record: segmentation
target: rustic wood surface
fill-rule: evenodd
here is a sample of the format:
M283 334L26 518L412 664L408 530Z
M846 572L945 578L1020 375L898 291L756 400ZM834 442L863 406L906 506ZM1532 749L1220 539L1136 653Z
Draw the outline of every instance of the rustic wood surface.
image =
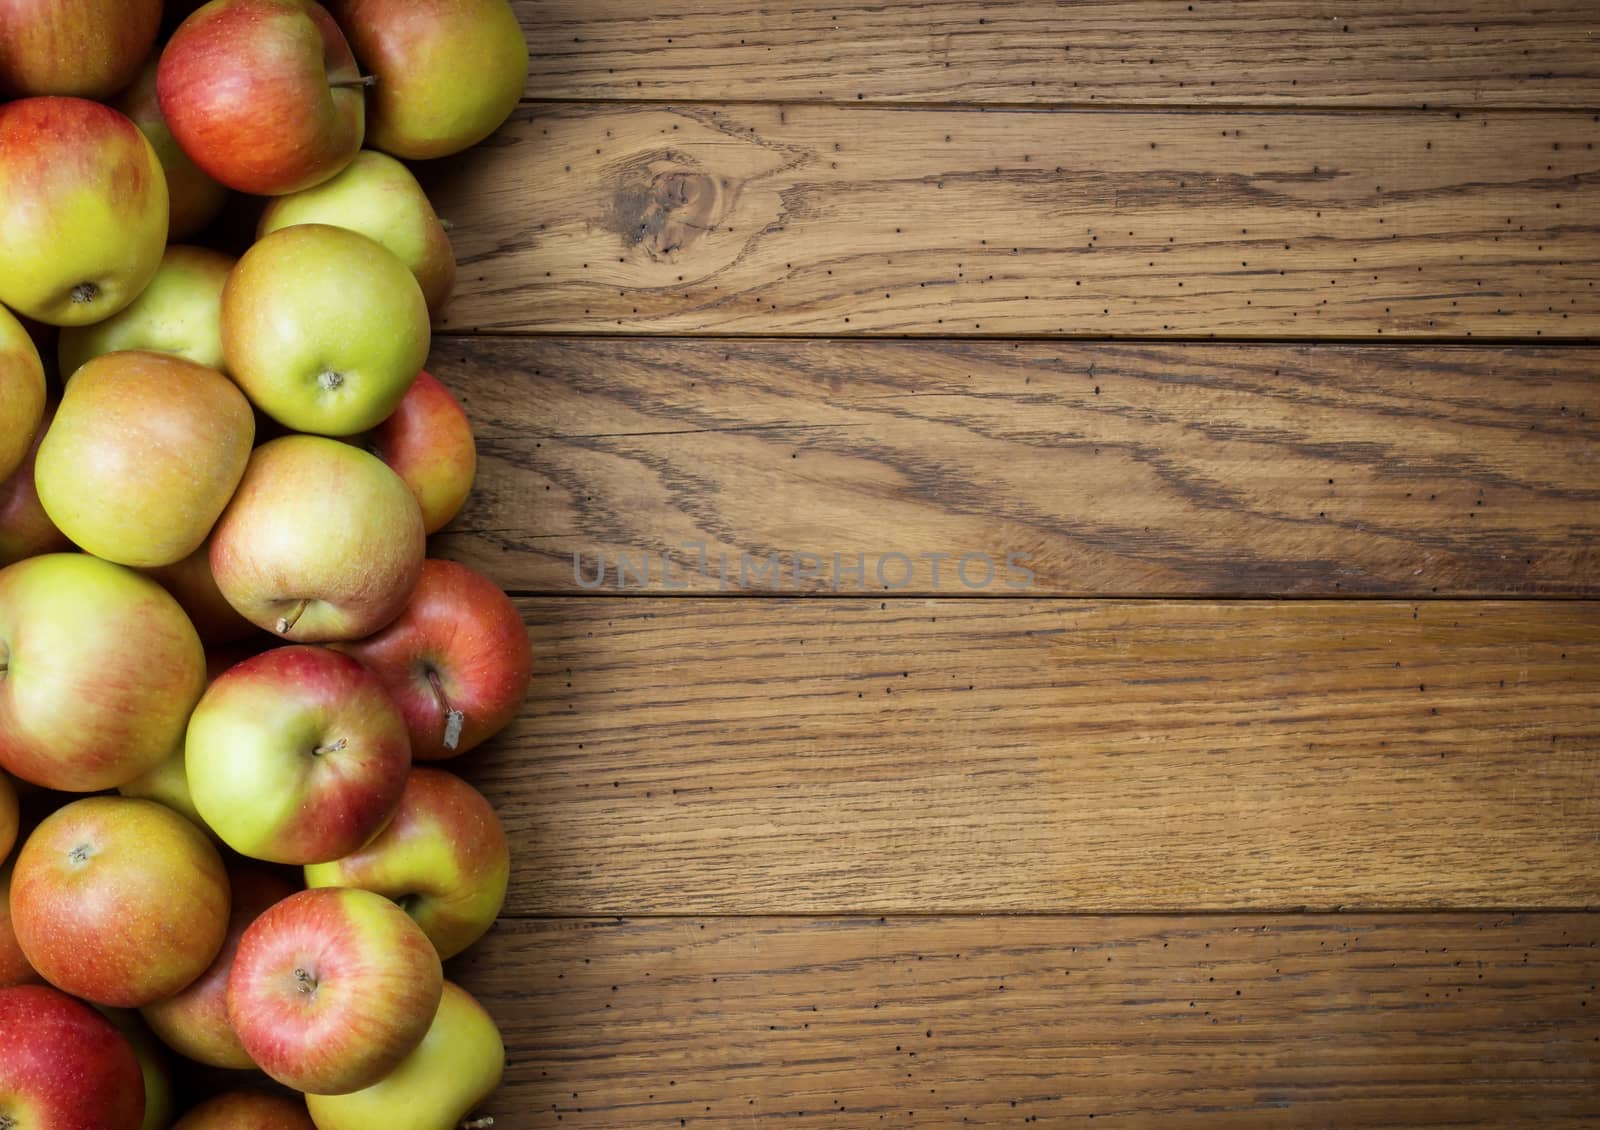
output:
M488 1107L498 1127L748 1126L786 1120L827 1127L1009 1125L1141 1127L1530 1127L1593 1126L1600 969L1596 919L1586 915L1269 916L1265 917L754 919L505 922L455 969L501 1021L517 1071Z
M1183 337L1585 337L1600 314L1599 114L1075 112L757 105L540 104L522 107L494 143L471 153L435 186L463 267L443 326L455 330L718 334L1129 335Z
M435 373L461 391L479 424L480 476L469 509L436 544L436 552L472 563L518 592L642 591L871 592L1018 595L1004 558L1024 554L1030 595L1362 594L1415 595L1594 594L1600 586L1600 381L1600 350L1422 348L712 340L453 339L435 352ZM776 552L779 569L759 569Z
M1591 107L1600 104L1600 14L1589 0L1546 0L1518 5L1498 0L1345 0L1335 5L1292 0L1110 0L999 4L977 0L806 0L754 5L744 0L697 0L690 4L632 0L515 0L534 54L527 95L548 99L760 100L1211 105L1258 105Z
M1104 911L1468 907L1578 908L1600 904L1600 747L1600 605L1588 602L1284 602L631 598L522 601L538 660L534 692L522 717L495 745L461 764L497 806L518 853L507 908L511 914L703 914L994 911Z

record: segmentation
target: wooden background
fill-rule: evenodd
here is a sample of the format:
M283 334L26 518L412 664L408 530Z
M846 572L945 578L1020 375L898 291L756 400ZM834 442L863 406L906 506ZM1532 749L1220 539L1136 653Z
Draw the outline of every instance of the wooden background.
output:
M511 1066L491 1109L498 1127L832 1126L1394 1127L1595 1125L1600 1116L1600 363L1600 11L1585 0L1205 0L1047 2L518 0L535 61L525 103L489 144L427 176L454 228L462 275L431 362L474 417L482 458L478 495L433 550L483 568L519 597L536 650L535 690L518 724L462 766L502 810L517 863L504 921L452 968L503 1024Z

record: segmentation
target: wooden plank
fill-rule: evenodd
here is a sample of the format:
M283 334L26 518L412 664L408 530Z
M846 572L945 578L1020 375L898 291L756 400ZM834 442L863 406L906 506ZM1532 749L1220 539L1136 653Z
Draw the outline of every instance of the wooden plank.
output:
M1324 1127L1359 1128L1591 1126L1600 1104L1600 931L1593 915L1434 916L659 920L505 921L456 967L504 1027L512 1064L505 1084L487 1108L501 1127L747 1126L791 1119L827 1126L1076 1125L1179 1128Z
M533 50L528 94L539 99L596 99L969 102L1194 105L1259 105L1587 107L1600 103L1600 70L1594 48L1600 20L1587 0L1556 0L1514 5L1498 0L1348 0L1334 7L1305 0L1210 0L1184 5L1158 0L994 4L973 0L900 0L888 4L841 0L796 0L776 6L753 6L742 0L698 0L692 5L626 0L518 0L517 7Z
M1599 114L1065 112L864 108L822 105L668 106L600 103L524 105L497 139L429 177L462 261L456 298L443 320L446 329L630 333L1327 337L1579 337L1593 333L1600 311Z
M1600 602L1262 602L641 598L524 600L536 661L535 687L521 719L495 743L461 762L498 808L515 848L509 914L695 913L1498 907L1559 909L1600 905Z
M478 565L514 591L831 592L968 595L1038 595L1579 595L1600 592L1600 350L917 342L477 338L440 342L432 366L465 400L478 428L481 473L471 506L436 544L436 552ZM1009 557L1033 576L1004 568Z

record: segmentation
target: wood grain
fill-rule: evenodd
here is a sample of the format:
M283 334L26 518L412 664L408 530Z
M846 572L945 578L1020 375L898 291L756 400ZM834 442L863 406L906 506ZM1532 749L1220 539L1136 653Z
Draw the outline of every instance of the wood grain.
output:
M812 919L507 921L457 964L457 976L482 998L504 1028L513 1067L488 1108L499 1128L745 1126L791 1120L829 1127L1005 1125L1394 1128L1592 1126L1600 1061L1600 929L1592 915L1428 916L1391 917Z
M1209 337L1579 337L1593 333L1600 307L1600 228L1596 227L1600 114L1060 112L759 105L525 105L496 139L430 180L461 260L457 296L443 319L446 330L712 334L1049 335Z
M1600 602L1268 602L640 598L523 600L536 658L534 691L520 720L497 741L460 762L496 805L516 846L508 909L513 914L761 913L1491 907L1562 909L1600 905Z
M1186 5L1158 0L994 4L971 0L897 0L888 4L843 0L796 0L766 7L739 0L697 0L691 5L631 0L518 0L516 5L533 51L528 95L556 99L855 101L1400 106L1590 107L1600 103L1600 69L1594 49L1600 18L1586 0L1556 0L1514 5L1498 0L1347 0L1335 6L1301 0L1208 0Z
M437 552L478 566L515 591L877 592L959 595L1411 595L1596 594L1600 582L1600 350L913 342L478 338L440 342L431 367L462 396L477 426L481 471L470 507L435 544ZM1004 563L1012 554L1033 575L1025 590Z

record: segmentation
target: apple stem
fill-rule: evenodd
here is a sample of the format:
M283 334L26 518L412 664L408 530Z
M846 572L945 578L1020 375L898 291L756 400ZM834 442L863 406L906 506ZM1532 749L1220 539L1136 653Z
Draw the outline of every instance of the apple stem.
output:
M442 229L447 233L454 230L455 226L454 222L446 218L439 217L438 221Z
M294 627L298 620L307 608L309 603L307 599L302 599L291 610L289 614L278 619L275 626L276 632L281 635L286 634Z
M332 752L336 752L344 750L348 744L347 739L341 738L330 744L316 747L313 751L313 756L320 756Z
M367 75L356 79L330 81L330 88L370 87L377 82L377 75Z
M445 712L445 727L443 742L446 749L453 751L458 747L464 723L464 713L452 707L446 695L437 671L430 668L427 673L430 684L437 700Z
M303 968L295 968L294 975L300 991L304 993L314 993L318 986L315 977Z

